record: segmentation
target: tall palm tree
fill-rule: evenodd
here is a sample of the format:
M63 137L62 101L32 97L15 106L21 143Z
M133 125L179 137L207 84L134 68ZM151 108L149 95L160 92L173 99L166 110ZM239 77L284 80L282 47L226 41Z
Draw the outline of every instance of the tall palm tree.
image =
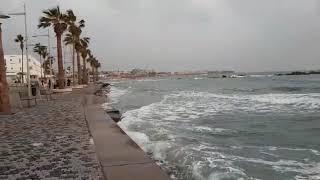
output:
M43 62L41 64L41 70L43 74L43 77L46 78L46 68L45 70L46 66L45 68L45 62L49 55L47 48L46 46L44 50L43 48L43 51L41 55L43 60Z
M86 60L90 63L91 69L91 73L88 74L91 74L93 78L93 82L95 82L94 76L95 64L95 60L94 56L90 53L88 59Z
M43 57L44 61L48 53L47 51L47 47L40 44L41 43L36 43L33 49L33 51L36 53L38 53L40 59L41 69L41 78L43 77L42 66L43 63L42 60Z
M92 70L93 78L93 82L96 82L98 78L97 77L98 69L100 66L100 64L98 60L94 57L91 62Z
M46 74L50 74L50 57L49 57L44 61L42 67L43 65L43 67L44 78Z
M86 67L87 61L86 59L87 57L91 52L88 48L90 40L90 38L86 37L85 37L80 40L80 48L81 56L83 61L82 78L82 82L83 84L87 84L87 71Z
M10 114L11 112L11 107L10 103L9 90L7 81L6 76L6 70L4 57L4 53L2 43L2 35L1 22L0 24L0 111L1 113Z
M80 51L79 50L80 36L82 32L82 28L86 27L85 26L85 22L84 20L80 20L77 24L76 21L77 17L74 14L72 10L68 10L67 13L68 16L70 20L69 23L68 33L64 39L65 45L72 45L73 51L73 55L72 53L73 59L73 83L75 86L75 53L77 53L77 60L78 78L78 83L82 82L81 81L81 75L80 58L80 54L79 56Z
M58 66L58 76L59 88L62 89L64 88L64 82L65 80L64 75L64 71L62 57L62 37L63 33L67 30L68 26L68 23L70 20L67 14L61 12L59 6L57 6L57 7L43 11L44 16L40 17L38 28L46 28L50 26L52 26L56 35L57 41L57 46Z
M23 78L24 74L24 37L20 34L13 40L17 43L19 43L21 51L22 57L21 66L22 66L21 70L22 68L21 73L21 82L24 83L24 76Z
M96 81L100 80L99 79L98 74L99 76L99 71L97 70L101 67L101 63L97 60L96 59L96 64L95 68L96 68L95 72L96 76Z

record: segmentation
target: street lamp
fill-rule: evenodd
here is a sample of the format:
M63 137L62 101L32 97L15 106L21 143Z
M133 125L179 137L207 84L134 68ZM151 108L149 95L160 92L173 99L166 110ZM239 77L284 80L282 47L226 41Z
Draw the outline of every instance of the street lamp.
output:
M9 90L7 81L6 76L6 70L4 57L4 53L2 43L2 32L1 25L2 23L0 21L0 101L0 112L6 114L10 114L11 112L10 99L9 94ZM7 19L11 17L9 16L4 14L0 14L0 19Z
M28 39L27 22L27 16L26 5L24 2L24 12L15 13L11 13L8 15L15 16L24 16L25 33L25 43L28 44ZM27 45L25 46L26 50L27 67L27 79L28 97L30 100L31 96L31 91L30 74L29 60L28 55L28 47ZM30 101L28 101L28 107L30 107Z

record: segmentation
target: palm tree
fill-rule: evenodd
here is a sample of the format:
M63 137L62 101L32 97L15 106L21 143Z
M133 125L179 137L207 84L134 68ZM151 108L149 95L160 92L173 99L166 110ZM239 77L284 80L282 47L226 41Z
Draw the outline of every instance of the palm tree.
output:
M86 27L85 26L85 22L84 20L80 20L77 25L76 23L76 19L77 19L72 10L68 10L67 13L68 16L70 20L69 22L69 26L68 31L69 31L64 40L66 46L67 45L72 45L73 51L73 83L75 86L75 51L77 54L77 59L78 77L78 83L82 82L81 81L81 72L80 61L80 57L79 53L80 53L78 45L80 42L80 36L82 32L82 28Z
M6 70L4 57L4 53L2 43L2 35L1 22L0 24L0 111L1 113L10 114L11 112L11 107L10 103L9 90L7 81L6 76Z
M43 63L43 68L44 72L43 70L44 76L47 74L50 74L50 58L48 57Z
M98 70L101 66L101 64L97 59L96 61L96 67L95 65L96 71L95 70L96 74L95 72L96 76L96 81L98 81L99 80L98 73L99 75Z
M46 58L48 54L47 49L47 47L42 45L40 43L36 43L33 49L33 50L36 54L37 52L40 58L41 70L41 79L43 74L42 71L42 67L43 61L42 63L42 58L44 59Z
M81 43L80 48L81 56L83 61L82 78L82 82L83 84L87 84L87 71L86 66L87 62L86 59L87 57L91 52L88 48L90 40L90 38L86 37L85 37L80 40L80 45Z
M41 70L43 74L43 77L46 78L46 72L45 68L46 68L44 64L49 55L47 48L46 46L44 50L43 48L43 51L41 55L42 55L43 62L41 64Z
M22 69L21 74L21 80L22 78L21 82L24 83L24 76L23 78L24 74L24 37L20 34L13 40L17 43L19 43L22 54L22 59L21 64L22 68L20 69Z
M57 41L57 46L58 66L58 84L60 89L64 89L64 82L65 80L64 75L64 71L62 57L62 46L61 41L63 33L67 30L68 26L68 22L70 21L68 15L61 12L59 6L57 6L57 7L43 11L44 16L40 17L38 28L46 28L50 26L52 26L56 35Z
M95 58L93 60L93 81L96 82L98 78L97 76L98 74L98 69L100 66L100 65L99 61Z
M90 52L89 57L87 60L90 64L91 68L91 74L93 78L93 82L95 82L94 76L95 64L95 58L94 57Z

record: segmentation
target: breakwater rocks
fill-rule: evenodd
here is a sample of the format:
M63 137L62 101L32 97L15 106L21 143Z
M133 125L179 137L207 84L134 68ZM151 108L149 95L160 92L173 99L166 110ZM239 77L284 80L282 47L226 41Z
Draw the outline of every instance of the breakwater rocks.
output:
M108 98L109 93L110 95L111 89L111 84L109 83L103 82L105 83L101 83L99 87L95 92L95 95L99 95L102 96L104 94L106 96L107 100L111 100L109 99ZM113 108L113 107L110 106L105 110L106 112L111 118L114 122L119 123L117 122L121 121L122 114L121 113L119 110Z
M311 71L307 72L301 71L293 71L295 72L285 73L279 73L275 75L280 76L284 76L285 75L290 76L305 75L320 74L320 71Z
M106 110L107 114L112 118L113 122L114 120L117 124L120 120L121 121L122 114L121 114L119 110L113 109L109 109L111 110Z

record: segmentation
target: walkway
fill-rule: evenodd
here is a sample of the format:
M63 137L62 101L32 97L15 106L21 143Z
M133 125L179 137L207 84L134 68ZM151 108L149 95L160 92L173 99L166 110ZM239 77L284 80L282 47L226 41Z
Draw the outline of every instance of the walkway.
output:
M48 102L43 101L37 106L29 109L25 109L11 116L0 116L0 179L103 179L103 177L95 151L93 141L90 137L85 119L81 102L81 94L71 93L69 94L55 96L56 100Z

